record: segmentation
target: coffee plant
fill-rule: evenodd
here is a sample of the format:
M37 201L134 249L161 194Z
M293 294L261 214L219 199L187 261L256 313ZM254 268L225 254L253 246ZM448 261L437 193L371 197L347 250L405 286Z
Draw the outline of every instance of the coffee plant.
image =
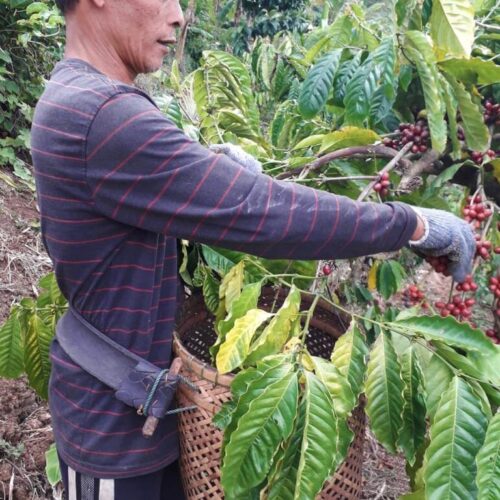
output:
M53 2L48 0L35 2L28 0L0 0L0 167L7 166L13 168L14 174L29 188L34 189L29 153L29 129L34 106L43 89L44 78L48 76L55 61L62 56L63 20Z
M413 491L407 499L500 498L500 374L500 273L500 181L499 138L500 68L496 63L499 44L497 26L500 15L499 2L459 0L405 1L391 2L329 2L306 33L284 31L250 40L249 51L240 56L217 50L205 50L198 68L185 76L174 63L166 82L168 88L155 97L163 110L187 134L205 144L235 142L262 161L266 173L285 182L297 182L360 200L401 201L416 205L453 211L469 222L477 233L477 254L472 274L462 283L450 283L444 301L429 296L416 271L425 265L442 275L439 279L448 286L448 259L441 257L423 259L408 252L340 262L268 260L205 245L183 244L180 274L190 288L200 288L215 319L217 339L210 353L219 373L234 373L232 397L213 421L223 430L222 483L227 498L313 499L343 461L353 437L347 419L362 400L373 434L390 453L403 452ZM48 373L47 351L54 324L66 306L52 279L47 277L38 300L20 302L0 331L0 376L18 376L24 369L39 392L45 395ZM306 346L311 323L320 300L347 318L346 331L337 341L328 360L312 355ZM282 290L286 298L265 309L259 301L265 287Z

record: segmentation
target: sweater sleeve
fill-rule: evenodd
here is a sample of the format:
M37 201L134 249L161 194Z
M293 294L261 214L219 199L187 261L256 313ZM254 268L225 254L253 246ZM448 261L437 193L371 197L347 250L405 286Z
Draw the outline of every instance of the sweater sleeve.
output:
M100 108L89 129L86 146L86 174L91 197L96 209L106 216L122 223L149 231L237 250L270 258L293 258L308 259L353 257L398 249L407 244L416 227L416 215L409 206L399 203L362 203L289 182L275 180L264 174L251 173L224 155L216 154L188 138L145 97L139 94L132 94L125 99L111 98Z

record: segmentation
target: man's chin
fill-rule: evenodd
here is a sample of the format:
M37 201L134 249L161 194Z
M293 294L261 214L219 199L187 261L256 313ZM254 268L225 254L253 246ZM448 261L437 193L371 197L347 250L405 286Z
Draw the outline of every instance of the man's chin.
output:
M141 72L146 74L151 73L153 73L157 71L162 67L163 63L163 59L160 61L156 62L152 62L146 65L144 69Z

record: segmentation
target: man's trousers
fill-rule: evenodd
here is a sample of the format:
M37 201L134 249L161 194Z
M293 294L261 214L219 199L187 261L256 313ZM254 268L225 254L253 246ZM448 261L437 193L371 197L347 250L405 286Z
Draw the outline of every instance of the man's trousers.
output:
M73 470L59 458L62 476L66 494L66 500L168 500L185 500L181 480L179 465L175 462L166 468L151 474L130 478L112 479L99 479Z

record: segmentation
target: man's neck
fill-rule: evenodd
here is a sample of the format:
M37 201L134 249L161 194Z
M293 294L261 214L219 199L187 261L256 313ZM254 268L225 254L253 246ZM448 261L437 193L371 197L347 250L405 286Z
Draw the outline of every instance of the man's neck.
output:
M75 23L67 22L66 37L65 58L75 58L80 59L88 63L104 74L112 79L120 81L131 85L137 75L133 74L127 67L113 48L111 43L96 34L89 26L81 27ZM100 44L95 44L92 40L100 40ZM88 33L91 29L94 33Z

